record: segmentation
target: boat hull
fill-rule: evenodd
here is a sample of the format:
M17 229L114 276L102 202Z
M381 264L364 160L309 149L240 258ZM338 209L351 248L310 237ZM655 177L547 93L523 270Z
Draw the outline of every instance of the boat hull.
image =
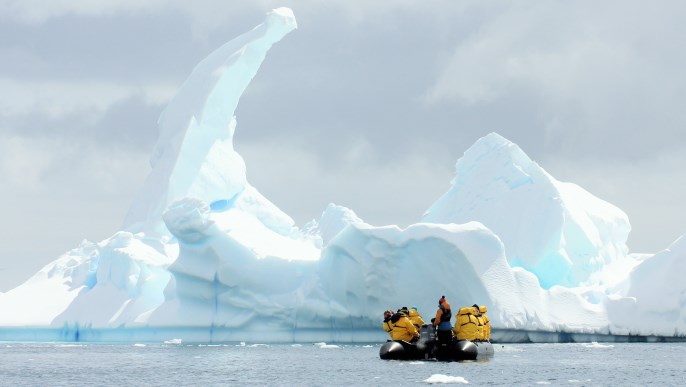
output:
M381 346L379 354L380 358L386 360L415 360L432 359L446 361L481 360L490 358L494 356L494 349L492 344L488 341L476 341L448 339L441 339L436 337L431 327L423 326L420 332L420 338L415 344L400 340L393 341L389 340Z

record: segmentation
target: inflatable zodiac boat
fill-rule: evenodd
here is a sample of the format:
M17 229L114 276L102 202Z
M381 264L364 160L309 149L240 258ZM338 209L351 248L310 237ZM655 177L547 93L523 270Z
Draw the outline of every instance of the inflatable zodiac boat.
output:
M428 325L423 325L420 329L420 336L418 341L414 343L399 340L395 341L389 340L381 346L379 355L381 359L388 360L419 360L426 359L446 361L479 360L487 359L494 356L494 352L493 345L488 341L482 341L458 340L453 338L449 340L438 340L432 326Z

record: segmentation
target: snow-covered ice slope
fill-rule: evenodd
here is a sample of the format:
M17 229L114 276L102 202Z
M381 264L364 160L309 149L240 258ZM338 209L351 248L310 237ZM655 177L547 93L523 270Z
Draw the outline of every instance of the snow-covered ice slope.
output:
M382 341L388 336L378 327L384 309L416 305L427 321L434 312L438 298L444 294L455 308L476 303L488 306L493 329L588 334L686 335L686 284L679 279L686 261L684 236L658 255L629 255L625 244L630 227L624 212L575 185L556 181L512 142L494 133L481 138L460 157L451 189L434 203L421 221L404 229L394 226L376 227L359 218L352 209L330 204L318 219L298 230L293 221L247 182L243 158L233 149L234 111L240 97L272 45L297 26L291 10L282 8L269 12L266 22L219 48L198 65L160 117L161 134L153 156L150 176L127 216L124 229L98 244L86 241L48 265L19 287L0 295L0 340L27 338L81 340L151 340L155 339L295 341Z
M616 207L594 196L575 184L558 182L529 157L517 146L494 132L477 141L456 164L456 173L451 189L438 200L425 214L423 221L437 223L462 223L473 220L480 221L499 236L505 245L508 259L511 265L522 267L537 275L542 286L549 288L554 285L574 286L585 283L604 282L603 267L627 255L626 241L631 227L626 214Z

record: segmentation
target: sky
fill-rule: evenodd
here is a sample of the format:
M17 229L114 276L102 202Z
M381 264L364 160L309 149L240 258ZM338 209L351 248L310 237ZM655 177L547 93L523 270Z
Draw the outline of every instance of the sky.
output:
M274 46L238 105L234 147L246 160L248 181L300 225L319 217L329 202L349 207L370 225L413 224L450 186L456 161L480 137L495 131L518 145L557 180L575 183L626 212L633 228L628 241L630 253L659 252L686 232L686 97L685 2L679 1L547 1L472 1L402 0L391 2L333 1L107 0L0 0L0 212L0 292L20 284L43 266L86 239L97 242L118 232L128 209L150 170L149 161L158 133L156 119L196 64L216 48L260 23L270 9L285 6L292 8L300 27Z

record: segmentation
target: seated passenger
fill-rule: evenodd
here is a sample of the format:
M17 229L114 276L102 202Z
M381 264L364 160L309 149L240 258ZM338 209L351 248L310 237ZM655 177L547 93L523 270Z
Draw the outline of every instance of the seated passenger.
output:
M456 322L453 331L458 340L476 340L478 332L478 321L476 317L477 313L475 307L464 307L459 310L456 318Z
M392 340L401 340L409 342L415 342L419 337L419 333L415 327L406 315L402 312L396 312L390 319L390 321L392 328L390 333Z
M478 304L473 304L473 307L475 311L475 315L477 322L477 330L475 338L476 340L483 341L484 339L484 321Z
M425 324L425 323L421 316L418 312L417 307L412 306L409 310L409 318L410 320L413 324L419 330L421 326Z
M392 340L392 336L391 332L393 328L393 324L391 321L391 319L394 313L390 310L386 310L385 312L384 310L384 319L382 325L383 329L388 333Z
M491 333L490 321L487 315L486 316L487 308L487 307L482 305L481 307L480 305L480 311L484 325L483 327L484 335L484 340L489 342Z

